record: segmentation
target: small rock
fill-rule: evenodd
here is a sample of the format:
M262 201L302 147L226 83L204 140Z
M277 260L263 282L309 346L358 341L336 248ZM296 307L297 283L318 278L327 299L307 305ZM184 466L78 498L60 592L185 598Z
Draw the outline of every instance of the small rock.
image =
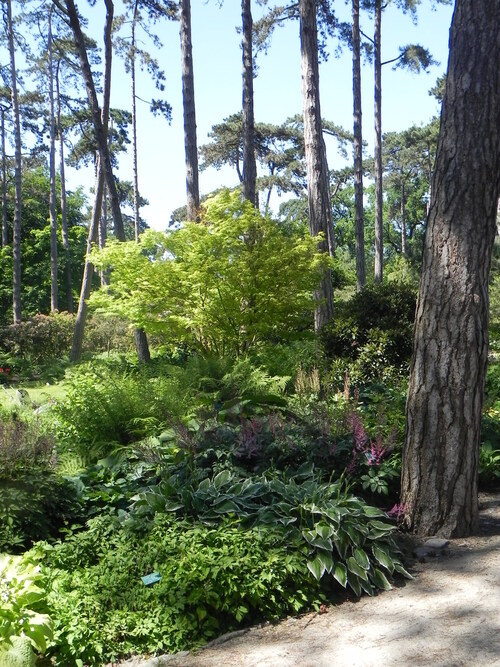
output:
M435 549L441 550L447 547L450 543L450 541L445 539L437 538L430 538L424 543L426 547L429 547Z

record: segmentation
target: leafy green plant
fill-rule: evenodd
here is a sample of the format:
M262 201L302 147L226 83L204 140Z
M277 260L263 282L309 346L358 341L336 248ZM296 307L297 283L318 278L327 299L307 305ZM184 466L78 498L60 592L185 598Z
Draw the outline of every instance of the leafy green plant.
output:
M68 537L65 542L51 547L39 544L35 553L41 559L50 608L55 628L54 639L49 650L55 664L68 667L79 663L102 664L127 655L177 651L202 644L217 634L236 627L243 622L263 618L277 618L293 611L300 611L324 600L325 596L317 582L310 576L300 553L293 544L285 542L282 529L269 527L243 529L236 521L224 520L216 528L197 523L177 520L171 515L156 516L147 532L137 536L107 517L90 520L86 531ZM145 585L140 578L153 572L159 573L159 581L153 585Z
M34 654L33 649L40 653L45 653L47 646L47 642L52 639L52 622L46 611L45 595L40 568L25 558L5 555L0 555L0 664L8 666L12 664L21 667L31 667L34 663ZM16 653L24 662L14 662Z
M479 463L479 476L480 484L484 486L489 486L500 483L500 449L494 449L490 442L486 442L481 445Z
M180 229L164 234L149 231L142 236L140 243L111 244L93 256L93 261L102 268L113 266L110 287L92 296L93 303L111 313L119 314L152 333L162 332L168 340L182 342L205 353L242 355L268 340L282 341L294 337L294 331L310 324L314 307L312 294L330 260L325 254L318 251L317 242L303 229L292 235L286 232L279 223L261 215L249 202L243 200L239 191L225 191L205 202L201 223L187 223Z
M376 588L390 588L386 573L391 574L395 571L407 575L397 555L397 548L392 538L393 526L385 522L386 515L381 511L348 494L342 481L323 483L310 465L303 467L292 477L271 474L245 478L230 470L224 470L212 478L206 477L200 481L174 474L154 488L139 496L132 508L132 523L144 521L146 517L159 512L169 511L194 518L215 526L224 516L235 517L251 526L284 526L292 542L300 542L307 552L307 565L316 578L320 579L325 573L332 576L345 588L348 584L357 596L363 591L373 595Z

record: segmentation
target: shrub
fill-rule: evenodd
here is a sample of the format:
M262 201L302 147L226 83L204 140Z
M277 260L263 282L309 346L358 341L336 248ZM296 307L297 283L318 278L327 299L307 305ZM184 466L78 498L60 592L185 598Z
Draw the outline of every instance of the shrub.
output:
M24 413L9 415L6 411L0 425L0 515L2 519L0 526L0 552L5 551L15 553L27 550L36 540L54 538L63 526L80 516L80 508L75 487L72 483L58 476L54 471L56 459L54 438L48 433L39 419L26 417Z
M337 304L336 317L333 325L325 327L322 336L325 352L330 358L339 357L355 360L363 356L373 357L374 354L379 355L382 363L398 366L409 361L412 349L412 334L416 303L416 296L413 289L402 283L385 283L378 285L368 286L348 300Z
M91 364L84 364L72 370L68 377L67 398L53 408L54 426L61 448L75 452L89 463L106 456L119 446L128 445L158 431L173 417L179 417L187 410L186 389L179 381L180 371L174 367L166 367L164 376L151 376L149 369L125 361L109 364L95 360Z
M74 323L73 317L67 313L56 313L48 316L39 314L29 320L2 328L0 332L1 347L4 353L35 363L44 362L51 359L63 357L69 351L73 337Z

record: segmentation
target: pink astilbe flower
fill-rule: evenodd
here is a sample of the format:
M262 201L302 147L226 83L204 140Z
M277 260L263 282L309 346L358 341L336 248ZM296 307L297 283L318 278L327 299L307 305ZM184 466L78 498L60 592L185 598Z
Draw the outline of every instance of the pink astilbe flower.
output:
M382 440L382 434L379 434L375 441L370 442L369 450L365 450L369 466L379 465L381 461L387 452L386 446Z
M365 448L368 441L368 436L358 413L354 411L348 416L348 422L351 428L353 433L354 444L356 451L365 451Z

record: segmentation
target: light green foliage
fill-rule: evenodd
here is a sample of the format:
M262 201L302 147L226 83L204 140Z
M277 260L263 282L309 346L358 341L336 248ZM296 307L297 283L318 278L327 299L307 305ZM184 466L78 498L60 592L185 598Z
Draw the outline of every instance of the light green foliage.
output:
M140 244L112 244L92 257L99 267L112 267L110 288L94 296L93 303L113 313L128 317L133 324L152 332L161 331L171 341L182 341L204 351L242 354L253 346L266 340L287 340L296 328L308 324L313 310L312 290L317 286L321 272L330 261L325 255L317 252L316 241L305 232L292 235L285 233L276 222L264 217L236 192L225 191L208 201L200 223L186 223L183 228L166 234L148 232L143 235Z
M246 530L233 521L223 521L215 528L196 523L175 520L172 515L157 516L147 534L135 535L106 518L90 520L87 531L75 535L53 548L41 545L37 549L43 556L43 568L50 607L55 623L55 638L52 650L58 665L75 665L78 658L87 664L103 664L134 653L172 652L199 645L248 619L275 618L300 610L324 599L319 586L308 574L300 553L284 542L282 531L269 527ZM159 572L162 581L152 586L145 586L140 578L154 571Z
M30 640L26 637L12 637L10 640L10 646L6 644L4 648L0 647L0 664L4 667L35 667L36 659Z
M31 667L34 663L34 656L33 649L40 653L45 653L47 642L52 639L52 622L46 613L45 598L45 592L42 587L42 577L39 567L30 562L27 558L0 555L0 665L7 667Z

